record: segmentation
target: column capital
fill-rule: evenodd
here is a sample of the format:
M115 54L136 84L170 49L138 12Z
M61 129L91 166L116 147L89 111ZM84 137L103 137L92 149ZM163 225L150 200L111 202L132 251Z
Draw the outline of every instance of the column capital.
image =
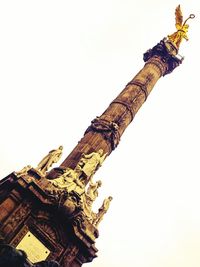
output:
M165 76L165 75L170 73L177 67L181 64L184 58L179 55L178 56L178 51L171 41L167 40L167 38L165 38L162 40L155 46L151 49L147 50L148 51L144 53L143 58L144 62L148 62L145 64L151 63L157 65L158 60L155 59L158 58L165 64L162 65L165 65L165 68L163 68L159 67L159 68L161 71L161 76Z

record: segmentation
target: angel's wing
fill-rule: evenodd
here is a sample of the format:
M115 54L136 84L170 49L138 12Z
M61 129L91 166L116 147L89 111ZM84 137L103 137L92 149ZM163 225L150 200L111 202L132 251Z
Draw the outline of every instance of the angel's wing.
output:
M180 6L180 5L176 8L175 13L175 17L176 15L175 19L176 23L176 28L179 27L181 27L183 22L183 18L182 13Z

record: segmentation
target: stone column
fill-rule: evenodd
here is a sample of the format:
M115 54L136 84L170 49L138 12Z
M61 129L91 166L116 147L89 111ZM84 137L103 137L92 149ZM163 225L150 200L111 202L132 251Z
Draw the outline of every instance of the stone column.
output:
M78 143L77 145L61 165L60 168L64 169L67 167L74 169L80 159L82 154L87 154L103 149L104 153L110 154L117 146L124 131L131 122L139 109L146 100L154 86L161 76L163 76L169 73L183 61L176 56L177 51L171 42L166 39L164 39L154 47L146 52L144 55L145 64L142 70L131 80L117 97L109 106L101 116L95 118L87 129L82 139ZM49 173L48 178L56 178L58 174L59 168L53 170Z

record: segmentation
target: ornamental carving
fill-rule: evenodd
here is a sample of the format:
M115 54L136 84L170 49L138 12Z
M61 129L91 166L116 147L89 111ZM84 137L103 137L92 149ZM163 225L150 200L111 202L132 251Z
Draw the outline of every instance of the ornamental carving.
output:
M106 120L99 117L97 117L97 118L93 120L91 124L86 131L85 134L91 131L101 133L105 140L109 141L112 150L114 150L117 146L120 140L120 135L118 129L119 127L117 123Z
M37 222L37 226L47 235L52 239L55 241L59 241L57 240L59 239L55 229L52 228L52 226L45 222Z
M10 216L5 225L4 228L5 230L5 228L14 230L19 224L23 222L26 217L28 216L31 211L30 208L31 204L28 202L24 202L26 203L22 203L12 215Z
M63 174L61 175L57 178L51 181L50 181L54 187L58 188L59 189L63 189L67 191L69 193L73 191L80 195L81 195L84 193L85 187L84 183L79 179L79 174L77 171L70 168L66 168L68 169L64 170Z
M69 265L75 258L79 250L79 248L78 247L74 245L70 245L67 249L66 253L63 260L64 267L68 267L71 265Z
M103 149L99 149L97 152L93 152L89 154L87 154L83 153L75 169L79 175L80 178L91 178L98 169L101 166L107 155L107 153L104 154L104 153Z

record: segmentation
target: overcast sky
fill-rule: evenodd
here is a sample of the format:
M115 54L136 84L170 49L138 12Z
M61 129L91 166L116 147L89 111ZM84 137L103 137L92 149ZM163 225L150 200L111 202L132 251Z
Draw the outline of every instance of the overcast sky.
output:
M62 161L68 155L79 140L92 119L101 114L124 87L137 73L143 66L143 53L156 44L164 37L175 31L175 8L180 2L185 18L194 12L196 19L188 21L190 25L188 36L190 40L183 42L179 52L185 57L183 64L172 73L159 80L148 99L122 137L120 144L95 175L96 180L101 179L103 183L94 209L98 209L105 197L112 194L113 198L109 211L99 226L100 236L95 244L99 250L98 258L84 266L103 267L177 267L200 266L200 163L200 133L199 118L200 114L199 59L200 2L196 1L120 0L34 1L8 1L0 1L0 71L1 75L0 82L1 93L0 104L1 123L0 148L0 177L4 177L13 171L17 171L30 164L34 167L51 150L63 144L64 150Z

